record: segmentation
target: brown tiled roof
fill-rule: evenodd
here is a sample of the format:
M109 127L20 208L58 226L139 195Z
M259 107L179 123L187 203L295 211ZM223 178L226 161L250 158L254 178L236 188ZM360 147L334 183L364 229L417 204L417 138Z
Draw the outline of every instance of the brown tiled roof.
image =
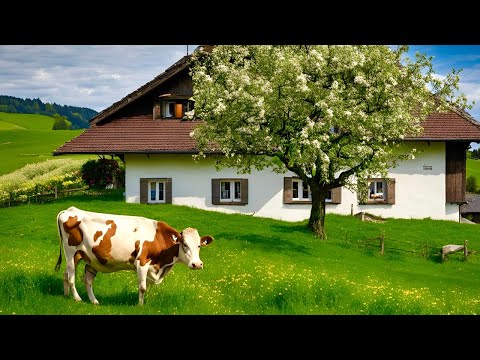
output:
M190 133L200 121L195 121L172 119L161 119L153 120L152 115L145 115L136 117L120 118L102 125L94 125L75 138L64 144L55 151L54 155L83 153L88 154L155 153L197 153L196 142L190 137Z
M185 56L152 80L104 110L90 120L91 127L75 138L66 143L55 151L53 155L84 153L84 154L141 153L198 153L195 142L189 135L197 122L165 119L161 120L153 120L153 115L116 118L110 117L132 101L144 96L164 82L189 66L191 56ZM454 141L480 142L480 124L476 121L465 111L458 110L445 113L435 113L431 115L422 123L423 131L418 137L406 137L405 140ZM211 51L212 46L205 45L199 47L194 51Z
M143 116L119 118L104 124L94 124L80 135L66 143L55 151L54 155L83 153L88 154L139 153L194 153L198 152L195 141L189 136L198 121L162 119L153 120L153 115L143 115ZM405 140L454 141L480 142L480 125L467 114L459 112L450 112L448 113L438 113L430 115L423 124L424 130L420 136L407 138Z
M467 112L458 110L442 113L435 113L430 115L426 120L422 122L423 132L419 135L415 137L409 137L405 140L419 140L442 141L448 140L459 141L480 142L480 123L473 119Z

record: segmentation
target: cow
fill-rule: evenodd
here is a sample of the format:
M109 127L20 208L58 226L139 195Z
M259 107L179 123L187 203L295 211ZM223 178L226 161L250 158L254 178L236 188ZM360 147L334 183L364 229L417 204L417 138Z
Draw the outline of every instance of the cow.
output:
M177 262L183 263L193 270L203 269L203 264L199 256L200 248L210 244L214 240L212 236L208 235L200 237L197 230L189 227L180 232L162 221L158 221L138 216L118 215L86 211L70 206L67 210L60 211L57 216L57 222L60 241L60 253L55 268L55 272L59 270L62 260L62 246L66 260L66 268L63 275L64 295L67 296L71 290L73 297L76 301L82 301L75 287L75 272L78 264L81 260L85 260L85 269L84 280L89 299L94 305L100 305L93 292L93 282L97 272L108 273L123 270L135 270L138 276L139 305L144 305L144 298L147 287L153 284L160 284Z

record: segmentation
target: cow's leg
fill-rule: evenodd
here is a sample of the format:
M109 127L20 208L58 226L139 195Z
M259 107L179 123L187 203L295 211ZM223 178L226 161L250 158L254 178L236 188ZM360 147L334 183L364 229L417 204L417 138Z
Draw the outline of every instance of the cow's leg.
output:
M143 305L144 303L144 297L147 287L147 275L149 268L150 261L148 263L143 266L141 266L138 262L137 267L138 282L139 296L139 305Z
M78 293L75 286L75 265L74 256L68 256L66 253L66 272L65 272L68 284L73 296L76 301L81 301L81 298ZM65 280L65 275L64 277L64 282Z
M97 272L91 266L87 264L85 267L85 275L84 277L85 281L85 285L88 295L89 298L93 304L98 305L99 305L99 303L95 296L93 292L93 282Z

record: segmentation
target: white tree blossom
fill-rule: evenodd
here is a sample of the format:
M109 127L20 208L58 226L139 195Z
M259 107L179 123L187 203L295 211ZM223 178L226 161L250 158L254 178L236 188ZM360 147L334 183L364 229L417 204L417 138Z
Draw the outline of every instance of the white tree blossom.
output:
M414 59L405 57L408 47L403 46L393 49L387 46L358 45L350 46L225 45L213 47L211 52L198 51L192 55L194 61L191 71L195 104L195 117L203 121L192 134L198 144L201 157L220 150L225 156L217 156L217 167L234 166L241 172L269 167L278 172L289 170L297 174L310 188L312 196L312 207L309 225L317 236L324 238L325 197L330 189L341 185L356 191L356 178L362 178L371 174L384 174L400 160L411 158L412 151L400 152L396 150L405 137L413 137L421 131L421 121L433 111L445 111L453 106L468 108L464 94L458 95L459 72L454 70L442 79L436 77L429 57L418 53Z

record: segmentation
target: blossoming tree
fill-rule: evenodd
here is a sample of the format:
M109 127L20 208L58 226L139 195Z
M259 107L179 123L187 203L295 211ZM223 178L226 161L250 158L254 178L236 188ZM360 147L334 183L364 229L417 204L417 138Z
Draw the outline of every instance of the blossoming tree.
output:
M370 46L311 46L289 45L265 46L261 45L241 46L228 45L195 52L191 69L195 107L193 116L204 121L190 134L198 143L201 157L216 156L216 168L235 166L239 173L249 173L253 167L259 170L268 167L277 172L293 171L310 188L312 204L308 225L318 238L327 238L324 228L325 212L325 199L331 189L342 186L357 192L360 182L356 180L375 175L386 176L388 169L395 166L399 161L413 156L414 149L397 150L405 136L416 135L421 129L420 122L432 111L444 111L451 106L468 107L465 96L458 92L459 71L454 70L445 77L436 76L432 66L431 57L417 53L413 59L407 56L408 47ZM221 151L222 157L213 154Z

